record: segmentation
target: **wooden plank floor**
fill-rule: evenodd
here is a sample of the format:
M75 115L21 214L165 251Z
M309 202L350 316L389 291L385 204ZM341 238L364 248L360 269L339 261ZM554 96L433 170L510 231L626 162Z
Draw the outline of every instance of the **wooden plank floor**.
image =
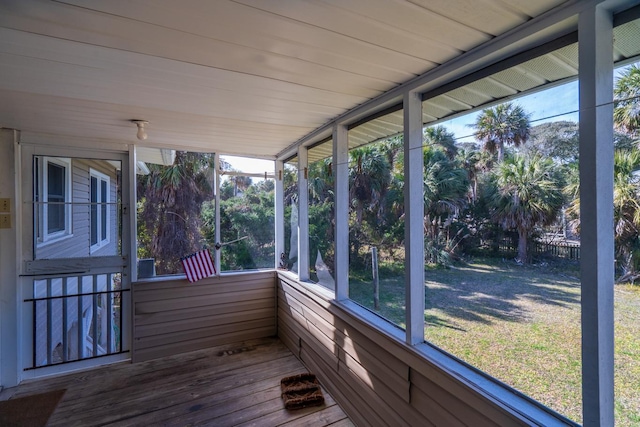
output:
M224 426L323 426L341 427L353 425L341 409L324 389L325 405L293 411L285 411L280 394L280 378L308 371L277 338L246 341L241 344L221 346L135 364L123 363L46 379L29 381L16 387L3 390L0 394L0 400L29 395L64 388L68 389L49 421L49 426L176 426L199 425Z

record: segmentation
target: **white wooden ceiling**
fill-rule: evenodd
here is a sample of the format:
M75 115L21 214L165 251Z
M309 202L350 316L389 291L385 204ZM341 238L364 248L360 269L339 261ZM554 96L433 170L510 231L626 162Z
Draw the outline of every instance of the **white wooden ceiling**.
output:
M132 119L148 120L148 146L196 149L271 158L296 141L346 111L424 73L563 3L559 0L235 0L0 0L0 126L37 134L52 134L97 141L136 142Z

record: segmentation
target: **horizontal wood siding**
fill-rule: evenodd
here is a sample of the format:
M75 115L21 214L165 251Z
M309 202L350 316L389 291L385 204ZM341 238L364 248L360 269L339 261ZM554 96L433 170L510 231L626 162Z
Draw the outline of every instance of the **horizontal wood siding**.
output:
M184 278L161 281L137 282L132 285L133 311L134 323L133 328L132 361L137 362L209 347L276 335L275 272L253 273L226 275L204 279L191 284Z
M528 425L525 421L514 415L464 381L446 372L410 348L362 321L324 297L285 275L278 275L278 336L305 364L309 370L317 374L323 384L357 425L378 426L388 425L399 426L483 426Z

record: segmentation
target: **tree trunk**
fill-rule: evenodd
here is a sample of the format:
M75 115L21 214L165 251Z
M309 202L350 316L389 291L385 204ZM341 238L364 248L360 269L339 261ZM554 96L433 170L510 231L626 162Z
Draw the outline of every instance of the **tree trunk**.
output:
M518 229L518 261L524 264L528 262L527 255L528 257L527 250L527 240L528 234L527 230L523 229Z

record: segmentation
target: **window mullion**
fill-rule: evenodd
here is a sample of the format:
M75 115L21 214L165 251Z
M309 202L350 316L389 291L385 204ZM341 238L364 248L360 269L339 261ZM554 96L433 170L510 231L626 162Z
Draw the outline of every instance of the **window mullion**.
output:
M285 244L284 207L284 162L281 160L275 160L275 192L274 201L275 223L275 243L276 247L275 256L275 264L276 268L280 266L281 261L281 257L285 252Z
M349 201L348 136L347 127L343 125L336 125L333 129L333 164L335 204L335 258L334 262L335 280L336 285L335 290L335 300L344 300L348 299L349 289L348 290L349 248L349 227L348 223L349 213Z
M405 257L406 321L406 340L408 344L415 345L424 341L424 264L423 189L422 121L422 102L420 94L413 92L409 92L404 94L404 177L405 221Z
M309 222L308 213L309 209L308 182L308 151L306 147L300 146L298 150L298 203L299 207L298 224L298 276L301 281L309 281Z

